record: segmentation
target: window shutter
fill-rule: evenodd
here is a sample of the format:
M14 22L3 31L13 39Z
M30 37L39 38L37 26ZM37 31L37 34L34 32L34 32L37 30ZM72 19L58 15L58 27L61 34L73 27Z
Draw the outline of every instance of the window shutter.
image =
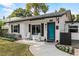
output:
M13 25L11 25L11 32L13 32Z
M44 36L44 23L41 23L41 36Z
M18 33L20 33L20 24L18 24Z
M31 32L31 24L29 24L29 32Z

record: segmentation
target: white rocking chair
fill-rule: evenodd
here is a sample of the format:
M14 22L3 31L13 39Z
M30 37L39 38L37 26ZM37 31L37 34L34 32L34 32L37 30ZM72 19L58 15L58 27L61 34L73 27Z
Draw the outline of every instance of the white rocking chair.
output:
M28 34L27 32L26 39L27 40L32 40L32 36L30 32Z
M36 41L41 41L41 34L39 32L36 38Z

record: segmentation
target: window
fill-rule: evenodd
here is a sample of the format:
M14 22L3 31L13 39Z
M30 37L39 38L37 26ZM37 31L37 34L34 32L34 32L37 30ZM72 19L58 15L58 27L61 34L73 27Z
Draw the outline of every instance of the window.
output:
M32 34L34 35L40 33L40 25L32 25Z
M69 26L69 32L78 32L78 26Z
M37 33L40 33L40 25L37 25L36 28Z
M17 25L11 25L11 32L15 32L19 33L20 31L20 25L19 24Z

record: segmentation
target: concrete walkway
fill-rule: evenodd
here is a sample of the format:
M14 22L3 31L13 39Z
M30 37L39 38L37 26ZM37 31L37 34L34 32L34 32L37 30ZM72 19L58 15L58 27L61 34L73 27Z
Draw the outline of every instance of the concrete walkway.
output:
M55 47L55 43L42 42L33 41L25 40L20 40L15 42L20 43L27 44L31 45L30 48L29 48L33 55L38 56L72 56L70 54L63 52L59 50Z

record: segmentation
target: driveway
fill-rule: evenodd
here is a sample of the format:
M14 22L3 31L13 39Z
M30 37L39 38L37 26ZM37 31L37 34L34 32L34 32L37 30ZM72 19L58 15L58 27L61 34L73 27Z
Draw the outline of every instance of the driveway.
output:
M33 41L25 40L20 40L15 42L20 43L27 44L31 45L29 49L30 49L30 50L34 56L72 56L70 54L63 52L59 50L55 47L55 43L42 42Z
M72 40L72 45L71 46L75 48L79 49L79 40Z

